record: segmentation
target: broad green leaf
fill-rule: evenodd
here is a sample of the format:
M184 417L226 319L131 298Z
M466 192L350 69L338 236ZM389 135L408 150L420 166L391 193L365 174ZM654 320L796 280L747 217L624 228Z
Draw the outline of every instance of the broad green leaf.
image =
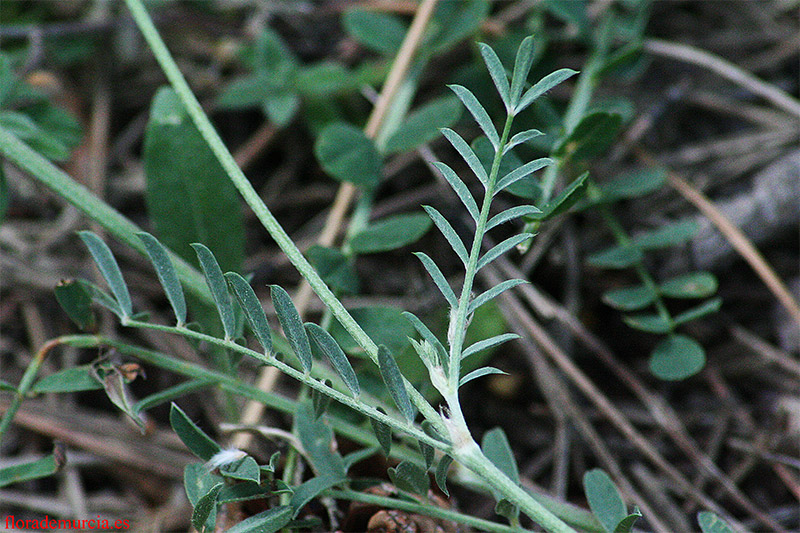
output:
M292 120L300 106L300 98L293 88L283 87L270 94L262 103L262 111L275 125L280 127L285 126Z
M616 309L624 311L632 311L642 309L648 306L654 302L657 296L649 287L642 285L641 286L629 287L606 291L602 296L603 301L608 305Z
M415 242L431 228L431 221L426 215L419 213L390 216L371 224L354 235L349 241L350 250L357 254L362 254L382 252L396 249Z
M423 204L423 208L448 242L465 267L466 267L469 261L468 253L463 242L454 229L442 214L434 208Z
M334 338L325 330L316 324L310 323L306 323L305 328L309 336L328 359L345 384L355 397L360 394L359 382L356 375L348 359Z
M461 106L457 100L451 96L437 98L427 103L410 113L408 117L387 140L384 148L387 153L403 152L413 149L438 138L440 134L440 128L449 127L456 123L461 115Z
M184 487L189 503L194 507L203 495L207 493L215 485L223 481L222 477L213 473L202 463L187 464L184 470Z
M343 15L341 21L346 32L364 46L387 57L393 57L399 49L405 36L407 29L405 24L395 16L371 10L357 8L348 10Z
M639 197L654 191L659 188L665 183L666 173L663 168L649 168L640 170L629 172L611 181L597 185L602 202L613 202L622 199Z
M343 479L346 475L342 457L336 450L334 443L334 434L330 427L325 423L323 418L316 419L313 414L313 407L309 401L303 401L297 407L294 417L294 430L316 472L321 476Z
M293 513L292 507L288 505L281 505L251 516L240 522L226 531L226 533L274 533L284 528L291 521Z
M537 214L542 212L537 207L530 205L522 205L507 209L488 220L485 231L488 231L498 225L523 216L527 216Z
M54 290L55 296L59 304L73 322L82 330L90 330L94 328L96 323L95 317L91 307L92 297L92 292L90 287L80 280L61 280L56 286Z
M247 501L258 499L265 499L273 494L269 486L264 486L254 483L236 483L238 484L225 486L218 495L217 500L220 503L238 502Z
M520 279L509 279L487 290L476 297L471 301L468 307L468 312L473 312L481 306L505 291L523 283L527 283L527 281Z
M438 54L446 51L461 40L476 32L489 13L491 7L489 0L460 0L456 2L438 2L433 18L436 23L435 30L428 41L423 42L425 47L430 46L433 53Z
M132 315L132 303L128 289L118 265L108 246L94 233L87 231L82 231L78 234L89 250L94 260L112 292L118 304L121 314L120 319L126 319Z
M295 80L295 88L304 96L315 98L328 98L334 95L344 94L357 90L362 83L358 76L340 63L332 61L323 61L312 65L305 66L298 72Z
M223 276L221 268L213 254L206 246L200 243L192 243L191 246L194 250L201 266L206 282L209 288L218 311L224 330L226 339L231 340L235 335L236 328L235 323L235 317L227 284Z
M453 290L447 282L446 279L432 259L423 252L415 252L414 255L418 257L440 291L452 309L458 307L458 300Z
M290 505L293 510L292 518L296 518L304 506L324 491L347 480L343 476L341 477L327 475L313 478L296 487L290 501Z
M548 75L543 78L524 93L515 108L513 113L517 114L529 106L535 100L554 87L577 73L578 72L567 68L562 68Z
M216 100L216 105L222 109L241 109L255 107L261 104L275 88L275 83L272 76L265 74L256 74L240 77L234 79L223 88Z
M508 440L502 428L496 427L486 432L483 437L481 443L481 448L484 454L493 464L510 478L515 483L519 483L519 474L518 467Z
M303 368L306 373L310 372L313 361L309 340L301 318L289 295L284 289L277 285L271 285L271 297L277 316L285 335L295 354L299 359Z
M468 373L460 378L459 383L459 387L460 387L473 380L482 377L486 375L495 374L503 374L507 375L507 373L501 370L494 367L483 367Z
M437 485L446 496L449 496L449 492L446 485L448 470L453 461L453 459L448 455L443 455L438 464L436 469L435 478Z
M556 216L566 211L582 198L586 191L588 186L588 179L589 173L585 172L566 187L552 200L542 208L543 215L533 217L542 220L546 220Z
M224 276L232 288L241 308L244 312L253 332L266 353L264 354L270 354L272 350L271 334L266 315L262 306L251 286L242 276L234 272L228 272Z
M651 372L657 377L664 380L673 381L685 379L697 373L704 367L706 359L704 350L697 342L686 336L679 334L673 334L661 341L651 353L649 365Z
M637 235L633 240L634 245L644 250L658 249L681 244L692 239L696 234L699 229L699 225L693 221L685 221L667 225L653 231Z
M410 461L403 461L394 468L389 468L388 473L391 480L394 485L401 490L421 495L426 495L430 485L430 481L426 470L420 466Z
M533 36L528 36L521 43L517 51L512 77L509 94L511 103L514 108L518 107L523 89L528 77L534 58L534 40Z
M520 243L530 238L534 238L534 235L530 233L522 233L508 238L494 246L483 255L479 260L477 264L477 270L481 269L506 252L516 246Z
M399 368L392 355L384 345L380 345L378 351L378 362L381 375L393 400L401 412L410 422L415 418L415 410L411 403L403 378Z
M191 262L195 259L189 243L201 242L212 250L224 270L239 270L244 257L244 224L238 192L197 129L173 89L166 87L158 91L152 103L148 125L145 134L143 159L146 178L146 205L157 235L163 244L183 259Z
M168 255L167 251L159 241L149 233L144 232L136 234L144 244L147 253L156 271L156 273L177 318L177 323L179 327L186 323L187 311L183 291L174 266Z
M170 411L170 423L173 429L180 439L194 455L205 461L209 461L214 455L221 451L221 447L204 432L173 402Z
M482 43L478 43L480 51L491 77L506 108L509 112L512 109L510 97L510 88L507 75L505 69L494 51L489 45Z
M716 312L720 309L722 302L721 298L715 298L709 300L698 306L683 312L674 317L674 322L679 325L692 321Z
M331 289L338 290L350 294L358 294L360 285L358 276L352 265L351 258L344 254L339 249L320 246L315 244L308 249L306 253L309 260L317 272Z
M191 519L192 526L199 531L204 531L208 519L212 512L216 509L217 503L217 497L219 493L224 486L224 483L220 482L211 487L209 491L200 498L194 507Z
M617 246L593 254L588 257L587 261L590 265L601 268L614 269L624 269L639 263L643 257L642 251L634 246L618 247Z
M64 458L55 453L53 453L37 460L26 463L14 465L0 469L0 487L4 487L16 483L52 476L63 466Z
M472 344L463 351L461 356L462 360L476 353L493 347L508 341L520 338L519 335L512 333L504 333L506 334L497 335Z
M390 427L382 422L373 418L370 418L370 422L374 433L386 457L390 456L392 441L392 431ZM380 407L376 407L377 410L385 414L385 411Z
M83 365L76 367L68 368L54 373L41 379L32 387L31 392L36 393L61 393L103 389L103 385L94 377L91 369L91 365Z
M672 331L674 327L674 323L658 314L639 314L635 315L629 315L623 316L623 321L629 326L636 329L652 333L666 334Z
M248 455L231 463L224 465L219 468L219 472L223 477L245 481L251 481L255 483L260 483L260 468L253 457Z
M365 136L361 130L347 123L339 122L327 125L317 138L314 149L318 161L327 174L337 180L350 182L359 187L370 188L377 186L381 179L382 165L381 157L373 141Z
M515 147L520 144L522 144L534 138L544 135L544 133L538 130L534 129L529 129L513 135L506 145L503 150L504 155L510 151Z
M607 533L614 533L618 524L628 515L624 502L610 477L602 469L594 469L585 473L583 480L584 489L591 509Z
M477 221L479 217L479 211L475 201L465 184L451 168L445 164L440 162L435 162L434 165L441 173L451 186L467 209L474 221Z
M534 172L546 166L549 166L555 162L549 158L539 158L539 159L529 162L514 170L506 175L497 182L495 190L495 195L520 180L527 177Z
M488 183L488 174L475 153L462 137L452 130L448 128L443 128L441 132L458 152L482 184L486 187Z
M562 143L556 151L556 155L563 157L570 157L575 160L586 159L600 155L615 141L622 124L622 118L618 113L596 112L584 116L578 124Z
M697 514L697 519L703 533L734 533L734 530L723 520L715 513L708 511L702 511Z
M472 92L465 87L453 84L447 86L452 90L465 106L492 144L496 151L499 147L500 138L497 131L492 121L484 107L482 106Z
M695 272L679 276L666 281L659 285L659 290L664 296L674 298L701 298L710 296L716 292L718 285L717 279L712 273L703 271L701 272Z

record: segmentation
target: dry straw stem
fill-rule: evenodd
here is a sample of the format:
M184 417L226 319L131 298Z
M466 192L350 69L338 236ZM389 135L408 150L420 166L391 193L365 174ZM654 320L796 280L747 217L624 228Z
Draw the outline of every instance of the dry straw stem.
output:
M800 118L800 101L774 86L765 82L736 65L713 54L688 45L673 43L658 39L646 39L644 43L644 49L651 53L687 62L708 68L719 75L764 98L774 105L795 116Z
M415 16L395 59L377 102L364 129L366 137L375 138L383 122L397 91L404 79L438 0L424 0L417 11ZM331 246L343 223L347 211L357 191L356 187L349 182L345 182L339 188L324 227L318 239L318 245ZM240 421L242 425L255 425L261 418L266 407L258 402L251 400L246 404ZM255 386L267 392L274 387L279 377L279 371L273 367L264 367L259 375ZM297 309L301 316L305 314L312 292L311 285L304 279L293 299ZM252 440L252 433L239 432L235 435L232 445L238 448L247 448Z
M667 175L669 183L688 201L692 204L715 225L732 246L753 269L790 315L800 328L800 307L786 286L755 246L750 239L723 214L704 194L674 172L668 170ZM656 161L653 157L642 149L636 148L635 152L641 161L649 165L655 165Z

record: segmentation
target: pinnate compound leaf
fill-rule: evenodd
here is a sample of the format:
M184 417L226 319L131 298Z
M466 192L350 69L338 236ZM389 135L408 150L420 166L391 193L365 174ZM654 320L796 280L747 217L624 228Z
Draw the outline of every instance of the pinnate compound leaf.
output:
M443 128L441 132L458 152L482 184L486 187L488 183L488 176L485 169L476 154L463 138L454 131L448 128Z
M642 309L648 306L654 302L657 296L649 287L643 285L641 286L629 287L607 291L602 296L603 301L608 305L616 309L624 311L632 311Z
M413 149L438 138L442 127L450 127L458 121L461 115L461 106L456 98L449 95L428 102L412 112L403 124L387 139L384 149L390 153L401 152Z
M300 361L305 373L310 372L313 361L309 340L301 318L289 295L284 289L277 285L271 285L271 298L276 311L277 316L286 337L293 350Z
M435 162L434 165L442 174L456 193L469 212L473 220L477 221L479 217L479 211L475 201L464 182L458 176L448 165L440 162Z
M496 226L506 222L523 216L527 216L537 214L542 212L537 207L530 205L522 205L507 209L488 220L485 231L489 231Z
M633 244L643 250L647 250L663 248L681 244L690 240L695 236L699 229L699 225L694 221L684 221L664 226L656 230L638 235L633 239Z
M469 259L467 251L461 239L447 220L439 211L432 207L428 206L423 206L423 208L446 239L466 268Z
M426 470L420 466L410 461L403 461L395 468L389 468L388 473L393 484L398 488L405 491L421 495L426 495L430 485L430 481Z
M198 243L194 243L190 245L194 250L197 256L207 284L209 288L218 311L222 324L226 339L232 339L235 335L235 317L228 287L222 272L221 268L213 254L205 245Z
M449 492L446 485L447 477L449 468L453 461L452 457L448 455L443 455L438 464L435 474L435 481L442 492L447 496L449 496Z
M507 373L501 370L494 367L483 367L468 373L460 378L459 383L459 387L464 385L469 382L475 379L482 377L486 375L495 374L503 374L507 375Z
M393 400L405 418L412 422L415 417L415 410L411 402L405 386L404 380L399 368L393 356L385 346L380 345L378 351L378 362L381 375Z
M458 303L457 298L453 290L448 283L438 267L431 258L422 252L417 252L413 254L418 257L440 291L447 301L449 305L453 308L457 307Z
M471 301L468 307L468 312L473 312L482 305L499 295L503 292L516 286L527 282L526 280L518 279L510 279L512 280L507 280L487 290L479 295Z
M717 279L711 272L700 271L679 276L666 281L659 285L659 290L664 296L674 298L701 298L709 296L716 292L718 285Z
M520 338L519 335L512 333L504 333L506 334L497 335L477 342L471 345L462 352L462 360L474 354L483 350L488 349L508 341Z
M226 533L274 533L284 528L291 521L293 513L293 508L288 505L284 505L275 507L252 516L238 523L226 531Z
M447 86L452 90L465 106L492 144L496 151L499 147L500 139L491 119L485 109L479 102L472 92L463 86L454 84Z
M734 533L734 530L723 520L715 513L708 511L702 511L697 514L697 519L703 533Z
M512 110L510 96L510 88L506 71L497 55L491 47L484 43L478 43L480 51L491 77L507 110Z
M498 181L495 190L495 195L520 180L527 177L534 172L546 166L553 164L553 160L549 158L541 158L525 164L506 175Z
M201 531L205 531L206 522L213 511L215 511L217 503L217 496L224 486L224 483L220 482L212 486L208 492L201 496L194 508L191 518L191 523L196 530Z
M700 318L716 312L720 309L722 302L722 298L715 298L709 300L698 306L683 312L675 316L674 320L677 326Z
M392 443L392 432L390 427L384 423L374 418L369 418L375 435L386 457L389 457ZM375 408L382 413L386 414L384 410L380 407Z
M594 469L585 473L583 480L584 489L590 508L604 529L608 533L614 533L619 523L625 519L628 515L625 504L611 478L602 469Z
M534 234L528 233L522 233L517 235L510 237L499 243L486 252L479 260L477 264L477 270L479 270L490 263L497 258L522 242L530 238L534 238Z
M216 454L221 451L221 447L204 432L173 402L170 411L170 423L174 431L191 452L204 461L208 461Z
M524 93L515 108L515 113L518 113L526 108L535 100L546 92L562 82L578 73L572 69L564 68L556 71L548 75L543 78Z
M150 233L143 232L136 234L144 244L147 253L155 269L156 273L174 312L177 320L178 326L185 324L187 315L186 304L181 284L178 278L177 273L165 247L154 237Z
M311 323L306 323L305 328L309 336L328 359L345 384L354 396L358 396L360 393L359 383L356 375L349 361L339 345L329 333L318 325Z
M55 296L59 304L73 322L82 330L89 330L94 328L96 323L95 317L91 307L92 299L92 290L86 283L81 280L61 280L56 286L54 290Z
M240 198L234 185L226 176L221 165L192 121L179 97L171 87L160 88L151 104L150 117L145 134L143 159L146 178L146 204L156 233L165 246L187 261L193 261L193 254L189 246L193 242L202 242L212 250L225 270L239 270L244 257L245 232Z
M396 249L415 242L431 228L431 221L427 216L421 213L413 213L388 217L371 224L354 235L349 242L350 249L357 254L377 253Z
M350 182L359 187L372 188L378 184L381 178L382 164L381 157L373 141L367 137L361 130L347 123L340 122L328 125L322 130L315 144L315 154L325 172L337 180Z
M345 481L344 476L340 477L328 475L313 478L296 487L290 501L290 505L293 510L292 518L296 518L304 506L319 495L324 491L332 487Z
M654 333L663 334L671 332L674 328L674 323L668 319L658 314L637 314L623 316L623 321L632 328L647 332Z
M118 305L121 319L128 319L132 314L132 303L128 289L118 265L109 247L94 233L87 231L82 231L78 234L89 250L102 275L106 281L114 296Z
M674 334L669 336L659 343L650 355L649 367L654 376L664 380L673 381L685 379L697 373L704 367L706 359L704 350L696 341L684 335Z
M234 272L229 272L225 274L225 278L231 286L239 304L245 315L250 326L258 341L262 346L266 354L270 354L272 350L272 346L271 335L266 315L262 306L251 286L242 276Z
M504 155L518 145L526 142L534 138L544 135L544 133L538 130L534 129L529 129L513 135L506 145L503 150Z
M510 102L515 109L518 106L524 86L530 72L534 57L534 40L533 36L528 36L521 43L517 51L510 89Z
M406 26L401 20L394 16L376 11L356 8L347 10L342 17L342 23L345 31L357 41L366 47L387 57L393 57L399 49L405 36L407 30Z
M590 265L601 268L614 269L624 269L639 263L643 257L642 250L633 246L626 246L624 247L613 247L593 254L588 257L587 261Z

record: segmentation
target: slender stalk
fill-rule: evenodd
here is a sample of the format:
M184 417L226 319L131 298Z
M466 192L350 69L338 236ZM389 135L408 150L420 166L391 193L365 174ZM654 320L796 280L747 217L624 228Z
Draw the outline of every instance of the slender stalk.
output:
M377 345L363 330L344 307L306 259L258 195L237 164L201 107L164 43L146 10L140 0L126 0L126 4L162 69L198 130L241 195L287 257L341 324L377 365ZM433 408L425 399L408 381L404 379L405 385L412 400L422 415L439 429L444 430L441 419Z

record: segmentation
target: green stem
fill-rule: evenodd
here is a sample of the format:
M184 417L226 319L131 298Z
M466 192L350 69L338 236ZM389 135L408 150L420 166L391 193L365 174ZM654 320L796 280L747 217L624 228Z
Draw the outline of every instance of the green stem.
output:
M198 130L241 195L287 257L341 324L377 365L377 345L362 329L328 287L300 251L258 195L237 164L201 107L187 83L140 0L126 0L127 6L166 76ZM440 418L434 409L408 381L404 380L409 395L423 416L439 429L444 429Z
M341 499L371 504L386 508L392 508L463 524L479 530L494 533L524 533L529 530L511 527L438 507L432 504L424 504L411 501L379 496L371 494L349 490L341 490L331 489L324 492L324 495L337 499Z

